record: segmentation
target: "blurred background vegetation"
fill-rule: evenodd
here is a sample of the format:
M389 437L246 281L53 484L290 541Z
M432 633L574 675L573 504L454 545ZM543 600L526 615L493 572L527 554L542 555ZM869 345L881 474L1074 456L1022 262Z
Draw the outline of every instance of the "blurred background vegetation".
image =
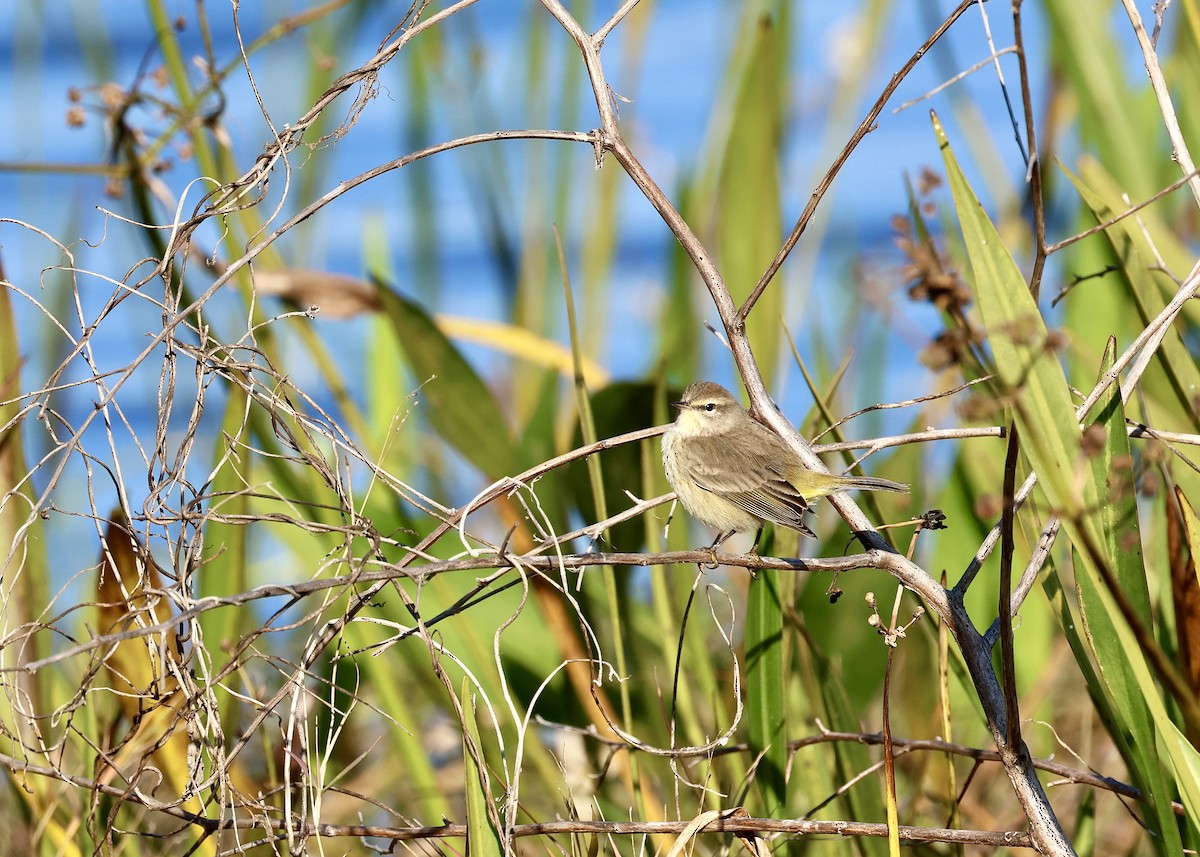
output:
M332 100L324 95L382 48L447 7L340 1L236 7L146 0L115 13L99 4L17 4L3 12L10 133L0 153L6 219L0 222L0 545L4 545L0 820L16 854L366 852L388 840L344 827L324 846L284 834L285 820L394 827L467 823L479 854L503 847L487 830L552 818L660 821L740 806L756 817L884 822L886 797L879 765L885 667L893 736L944 741L962 753L897 746L897 808L901 824L1000 831L1026 827L1002 766L966 751L993 747L973 685L937 617L927 612L889 656L864 600L874 592L886 620L897 588L886 572L864 569L838 576L660 565L551 570L471 564L477 556L693 549L712 537L663 505L598 531L590 526L668 490L651 437L513 483L461 520L453 515L492 486L584 444L668 422L670 395L700 376L737 385L712 304L691 263L628 176L586 143L532 138L477 143L397 166L300 216L346 181L443 141L504 129L593 130L597 109L576 47L541 5L478 2L421 31ZM789 260L750 316L748 335L770 391L807 438L868 405L932 398L859 416L820 441L1010 423L1024 376L959 389L996 370L995 322L977 312L979 251L960 191L970 184L1021 272L1041 270L1034 211L1041 204L1052 246L1179 182L1181 177L1121 5L1044 0L1023 7L1032 116L1024 118L1010 7L971 9L916 67L841 172ZM1133 611L1113 613L1108 582L1079 570L1078 538L1059 540L1015 622L1017 694L1030 753L1131 785L1121 791L1044 772L1058 816L1079 853L1174 853L1199 846L1194 725L1185 695L1200 690L1200 601L1195 568L1197 474L1188 445L1200 431L1195 308L1186 307L1121 412L1110 402L1104 453L1062 463L1087 504L1070 522L1096 527ZM643 2L612 31L602 55L625 138L710 250L736 301L750 293L820 179L886 83L953 7L936 3ZM1112 227L1049 253L1037 302L1067 380L1083 392L1163 307L1194 263L1197 201L1178 189ZM954 585L1002 510L1005 442L997 437L905 444L867 458L866 471L915 486L866 508L880 524L941 509L950 528L920 534L914 559ZM1157 51L1177 105L1197 103L1200 8L1186 0L1166 15ZM778 533L763 552L836 556L855 549L845 525L824 505L811 544ZM519 841L527 850L651 852L677 839L564 835ZM1018 575L1061 502L1051 485L1016 514ZM981 632L997 618L998 560L988 559L964 599ZM805 853L887 853L886 840L791 837L771 846ZM279 137L289 140L268 181L226 193ZM1036 124L1044 200L1027 183L1025 118ZM248 825L206 838L179 810ZM616 11L612 4L569 4L590 31ZM1116 444L1125 418L1171 435ZM218 199L227 209L188 228L183 253L175 229ZM417 851L462 851L463 837L404 844ZM938 112L957 161L945 162L927 108ZM400 567L412 573L381 589L369 575ZM1183 138L1198 140L1195 112L1180 108ZM704 853L740 846L713 835L695 842ZM710 749L673 759L635 747ZM1005 87L991 63L937 90L996 51ZM422 577L420 568L451 558L462 568ZM930 853L980 853L989 848L939 844ZM889 531L905 552L912 528Z

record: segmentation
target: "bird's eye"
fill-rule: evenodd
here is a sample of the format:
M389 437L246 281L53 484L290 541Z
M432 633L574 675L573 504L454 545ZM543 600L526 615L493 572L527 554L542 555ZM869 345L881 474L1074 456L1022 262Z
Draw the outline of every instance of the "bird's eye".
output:
M709 402L704 405L704 409L709 412L715 411L716 407L715 403Z

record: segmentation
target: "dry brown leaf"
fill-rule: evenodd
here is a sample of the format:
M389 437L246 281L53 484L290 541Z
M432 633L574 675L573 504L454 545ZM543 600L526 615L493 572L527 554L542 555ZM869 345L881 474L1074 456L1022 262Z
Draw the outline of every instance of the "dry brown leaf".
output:
M256 270L254 278L255 290L262 295L270 295L289 301L306 310L313 306L318 308L322 318L346 319L362 313L377 311L380 307L376 286L369 282L352 276L324 271L297 269L284 269L272 271Z
M185 794L191 777L188 760L189 741L186 726L185 697L176 674L180 668L175 629L142 633L119 642L107 650L103 665L129 727L100 777L109 782L119 774L124 780L137 781L145 774L147 778L139 787L153 795L162 783L168 792L156 795L159 800L173 800ZM137 539L124 515L117 511L111 518L103 540L97 590L99 631L103 636L159 626L170 619L172 607L163 593L162 578L147 550Z
M1200 520L1181 490L1176 486L1175 493L1177 505L1168 503L1167 522L1168 555L1171 573L1171 582L1177 639L1184 675L1193 693L1200 695L1200 583L1197 576L1197 548L1200 544Z

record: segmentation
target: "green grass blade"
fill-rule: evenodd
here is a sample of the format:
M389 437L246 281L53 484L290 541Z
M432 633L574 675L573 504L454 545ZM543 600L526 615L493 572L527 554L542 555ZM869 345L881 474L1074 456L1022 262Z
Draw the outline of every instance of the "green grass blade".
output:
M464 779L467 810L468 852L473 857L500 857L503 852L502 841L491 804L490 778L481 766L483 755L475 709L473 689L468 678L464 678L460 695L464 725L464 754L465 770Z
M1080 433L1063 371L1050 344L1044 320L1016 264L966 180L954 156L939 120L933 115L934 129L943 155L967 254L970 260L979 307L1005 395L1013 397L1017 420L1026 441L1024 446L1043 487L1058 512L1066 517L1076 516L1084 507L1085 499L1075 488L1075 468L1080 459Z
M862 725L840 674L824 655L817 654L815 658L828 727L834 731L861 732ZM875 776L846 791L837 804L846 808L834 816L868 822L877 822L885 818L885 808L880 787L881 777ZM846 783L875 764L867 745L857 742L836 742L832 745L837 783ZM889 852L889 844L883 839L862 837L855 841L856 851L864 857L881 857ZM873 641L877 647L880 639L876 636Z
M1147 819L1162 845L1160 853L1177 853L1181 847L1171 804L1171 793L1163 775L1163 762L1155 742L1155 724L1115 624L1117 620L1104 608L1101 583L1084 570L1082 562L1076 561L1076 581L1085 636L1100 669L1101 676L1115 703L1110 708L1122 734L1129 737L1121 748L1135 781L1148 797L1153 820ZM1105 442L1091 464L1097 480L1113 489L1095 510L1105 542L1105 553L1115 561L1114 572L1126 597L1134 606L1143 622L1150 623L1150 605L1143 564L1128 439L1124 429L1124 411L1118 391L1112 388L1093 409L1096 415L1091 432L1104 432ZM1110 338L1099 373L1108 371L1115 360L1116 342Z
M210 496L209 511L223 516L244 517L250 513L250 501L245 492L251 483L251 461L247 448L248 422L246 418L249 396L240 385L229 384L227 404L214 454L215 464L214 475L207 487ZM249 589L247 542L248 530L246 525L231 524L210 518L205 523L201 573L196 575L197 595L201 598L222 597ZM198 620L205 638L215 648L226 642L233 643L255 628L257 620L251 611L227 608L202 613ZM222 721L227 730L235 729L236 706L222 709Z
M751 583L748 597L745 639L746 659L746 711L748 738L754 757L763 754L756 771L756 785L766 814L770 815L786 805L787 723L787 709L784 699L784 679L783 622L780 571L764 570Z
M392 324L396 337L421 388L421 397L427 404L427 417L442 439L492 479L519 471L516 447L506 418L484 382L457 349L419 305L382 286L379 291L383 311Z
M784 117L787 43L786 25L768 14L748 12L756 17L747 23L753 41L738 83L731 121L719 168L719 208L717 214L717 251L735 303L745 299L781 244L781 212L779 162ZM780 345L777 328L784 304L782 282L776 282L760 299L746 326L764 374L770 379L776 369Z
M1126 218L1104 232L1127 284L1129 301L1124 314L1129 318L1140 318L1143 326L1160 312L1177 287L1174 281L1164 273L1156 270L1158 256L1174 256L1176 266L1186 270L1191 261L1184 263L1180 255L1181 248L1163 225L1157 228L1153 246L1148 235L1149 227L1145 218ZM1193 403L1200 392L1200 368L1184 343L1176 325L1166 332L1156 356L1156 363L1165 375L1149 370L1143 378L1142 389L1165 407L1155 409L1156 420L1167 420L1166 427L1189 431L1200 431L1200 418ZM1123 211L1127 207L1110 179L1095 165L1085 166L1086 179L1066 173L1097 221L1103 222Z
M51 578L41 527L37 524L21 532L34 505L35 495L25 475L29 472L22 435L23 420L19 419L22 359L18 331L7 284L0 282L0 404L0 434L0 603L6 630L35 622L40 606L48 603L48 589ZM10 672L3 677L0 695L0 752L12 753L11 737L24 735L26 720L13 707L12 700L23 694L25 705L36 711L45 710L45 689L27 676ZM24 662L42 657L49 652L47 635L35 635L24 645L11 647L0 662L6 669L14 669Z
M974 278L980 309L1003 387L1000 393L1010 400L1026 442L1026 453L1077 554L1076 574L1088 643L1115 703L1114 708L1132 730L1129 762L1148 777L1147 786L1159 788L1151 772L1161 766L1155 734L1164 742L1175 775L1190 779L1191 758L1174 736L1179 733L1169 717L1143 650L1155 645L1152 636L1135 634L1113 597L1125 592L1113 575L1140 576L1144 588L1144 570L1128 554L1122 558L1112 521L1097 514L1104 476L1111 476L1111 460L1086 467L1081 452L1081 435L1061 366L1049 347L1043 319L1017 267L967 183L935 115L934 122ZM1162 853L1178 853L1181 846L1173 821L1158 825ZM1142 614L1148 600L1139 595L1132 599L1126 612ZM1109 416L1120 415L1118 435L1124 439L1123 411L1110 407ZM1153 803L1158 808L1166 796L1154 794ZM1178 782L1181 791L1187 792L1188 782Z
M1081 137L1099 152L1104 163L1117 170L1119 183L1135 198L1141 198L1155 191L1159 185L1156 174L1165 158L1149 157L1147 152L1161 152L1166 147L1160 119L1143 74L1136 89L1125 64L1112 60L1127 55L1112 31L1118 18L1105 14L1079 15L1080 8L1076 0L1047 0L1045 10L1058 66L1065 75L1077 104ZM1130 134L1130 128L1139 128L1139 134Z

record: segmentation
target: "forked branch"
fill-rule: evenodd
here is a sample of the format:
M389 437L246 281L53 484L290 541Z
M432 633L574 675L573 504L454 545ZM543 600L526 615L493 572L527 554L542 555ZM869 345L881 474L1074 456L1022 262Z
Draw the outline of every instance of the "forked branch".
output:
M794 427L771 402L746 334L745 315L738 309L710 253L623 139L612 105L600 55L602 41L589 34L558 0L542 0L543 4L578 45L591 84L599 116L601 144L631 177L676 237L705 284L722 323L739 372L757 414L793 446L807 467L824 472L825 466ZM830 500L867 550L887 554L887 570L934 609L946 624L965 657L1002 760L1030 826L1034 845L1045 855L1068 855L1074 853L1051 807L1024 746L1014 747L1009 744L1004 697L991 662L991 649L972 624L960 599L955 599L923 568L891 551L863 513L848 496L835 494ZM963 2L944 27L974 1ZM910 64L920 59L920 50Z

